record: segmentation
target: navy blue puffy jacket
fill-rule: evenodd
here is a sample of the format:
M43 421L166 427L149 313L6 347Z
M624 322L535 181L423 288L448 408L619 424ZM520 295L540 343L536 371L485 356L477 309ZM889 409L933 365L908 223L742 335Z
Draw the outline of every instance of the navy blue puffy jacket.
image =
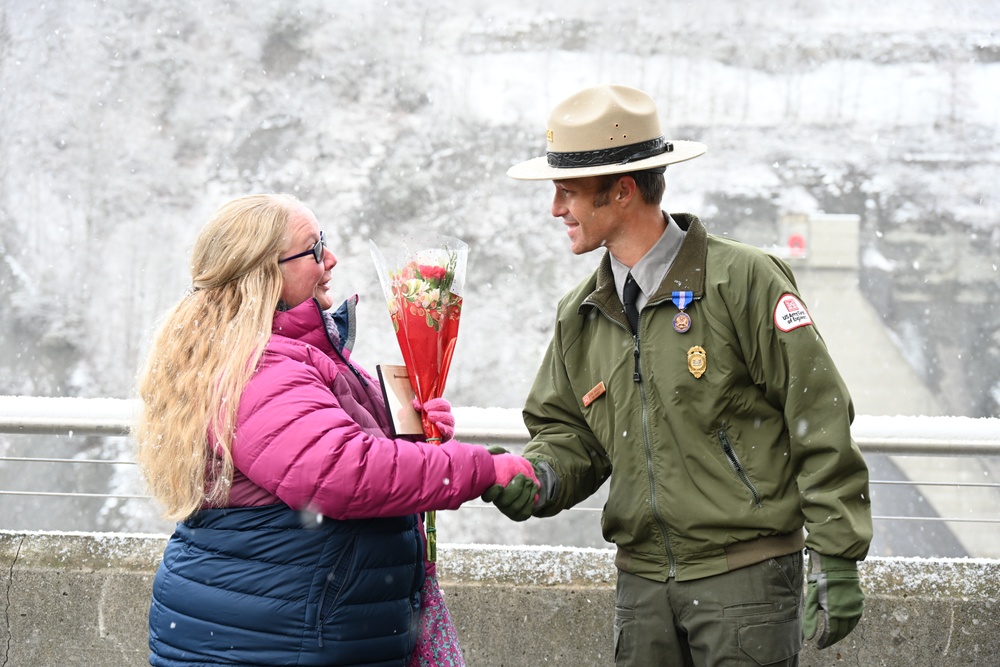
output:
M423 548L415 514L396 518L341 521L325 518L318 522L281 504L273 506L204 510L176 526L155 577L149 618L151 665L162 667L222 665L267 665L403 667L416 642L420 602L419 593L424 577Z

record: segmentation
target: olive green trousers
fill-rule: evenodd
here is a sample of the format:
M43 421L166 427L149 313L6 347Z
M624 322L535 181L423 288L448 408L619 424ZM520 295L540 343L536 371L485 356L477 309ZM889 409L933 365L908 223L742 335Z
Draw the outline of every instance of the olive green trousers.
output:
M802 642L803 553L799 552L775 558L723 574L686 582L658 582L620 571L617 582L614 633L615 667L759 667L763 665L796 667Z

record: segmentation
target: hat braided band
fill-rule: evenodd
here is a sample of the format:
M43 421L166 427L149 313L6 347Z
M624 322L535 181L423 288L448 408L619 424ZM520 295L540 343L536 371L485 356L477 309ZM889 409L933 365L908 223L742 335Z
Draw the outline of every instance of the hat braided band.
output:
M568 152L547 152L547 162L550 167L557 168L572 168L589 167L616 164L625 164L673 151L673 145L662 137L621 147L588 151Z

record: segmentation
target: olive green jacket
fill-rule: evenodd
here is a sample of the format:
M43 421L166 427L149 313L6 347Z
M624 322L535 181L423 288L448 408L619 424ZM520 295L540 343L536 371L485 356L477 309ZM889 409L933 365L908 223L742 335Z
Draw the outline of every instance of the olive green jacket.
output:
M817 329L803 310L794 313L798 291L791 271L784 262L750 246L708 234L696 216L675 213L672 217L687 233L673 265L640 314L639 335L633 338L615 287L608 255L593 275L563 297L559 305L554 334L527 401L523 416L531 438L524 455L555 473L555 485L533 514L549 517L590 497L610 478L609 496L601 518L604 538L618 546L617 567L654 580L688 580L714 575L802 548L803 526L806 545L822 554L856 560L866 557L872 534L867 466L849 431L854 414L852 401ZM691 290L695 301L685 309L692 321L689 331L679 334L671 324L678 310L671 297L673 290Z

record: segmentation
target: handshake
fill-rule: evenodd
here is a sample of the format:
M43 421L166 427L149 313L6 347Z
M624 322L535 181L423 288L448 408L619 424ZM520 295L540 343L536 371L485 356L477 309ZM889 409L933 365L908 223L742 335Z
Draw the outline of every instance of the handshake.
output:
M482 497L483 501L493 503L504 515L515 521L524 521L530 517L539 497L541 486L532 462L525 458L508 452L501 447L494 446L488 449L492 455L496 476L496 483L485 491Z
M494 503L503 514L516 521L523 521L529 518L538 499L541 487L532 462L522 457L509 453L501 447L494 446L487 449L493 456L496 483L483 494L482 501ZM455 430L455 422L450 403L442 398L434 398L422 404L418 399L413 399L412 405L415 410L425 412L429 420L437 427L443 442L453 438Z

